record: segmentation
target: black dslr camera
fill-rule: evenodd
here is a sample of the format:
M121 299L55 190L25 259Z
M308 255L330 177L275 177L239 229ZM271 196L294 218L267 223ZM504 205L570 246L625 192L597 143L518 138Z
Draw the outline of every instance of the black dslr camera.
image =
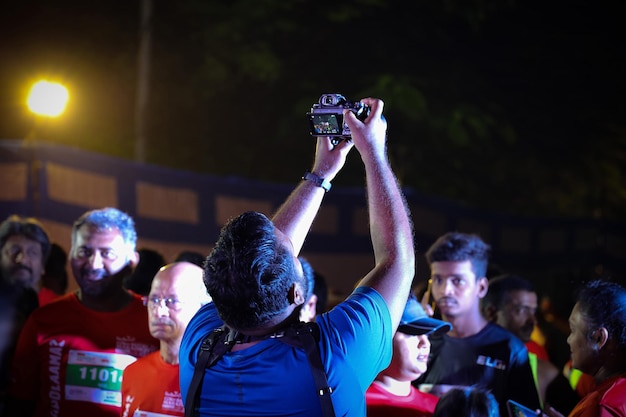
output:
M350 102L342 94L323 94L320 98L318 103L312 105L311 111L307 113L310 127L310 134L313 136L326 136L331 137L331 141L334 145L338 144L341 140L350 138L351 134L349 127L343 122L343 113L344 109L348 109L354 113L359 120L364 121L370 113L370 107L360 102Z

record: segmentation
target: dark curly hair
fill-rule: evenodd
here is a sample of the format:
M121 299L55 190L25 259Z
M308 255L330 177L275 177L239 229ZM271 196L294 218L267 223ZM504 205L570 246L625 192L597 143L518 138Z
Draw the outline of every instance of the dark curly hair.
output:
M488 292L482 300L483 307L494 306L498 310L503 310L507 304L511 303L511 293L515 291L523 291L535 293L536 292L531 282L523 277L518 275L506 273L495 277L489 280L489 285Z
M206 287L214 302L221 319L228 325L240 330L264 327L272 319L284 311L289 305L288 293L292 285L302 278L297 275L292 254L277 239L273 223L265 215L255 212L246 212L228 222L222 230L214 248L206 260L204 271L204 279Z
M498 404L492 393L481 388L473 387L467 387L465 388L453 388L448 391L441 397L436 406L434 412L433 417L500 417Z
M9 237L17 235L21 235L40 244L42 252L42 266L45 266L45 263L49 255L51 243L48 235L42 224L37 219L30 217L24 217L17 215L12 215L0 224L0 248L3 248Z
M622 351L626 353L626 289L617 283L603 280L595 280L587 283L578 291L577 298L577 302L580 310L587 323L587 328L589 331L587 337L592 338L591 333L601 327L605 327L608 331L609 337L615 341Z
M74 222L72 230L72 246L76 241L78 230L84 225L95 228L98 230L104 230L117 228L122 236L126 245L133 251L136 251L137 234L135 227L134 221L132 217L116 208L108 207L100 209L87 211Z
M470 261L474 272L477 278L481 278L486 276L490 250L490 246L484 242L478 235L455 232L449 232L438 238L431 246L425 254L427 261L429 265L435 262L444 262L448 261L457 262Z

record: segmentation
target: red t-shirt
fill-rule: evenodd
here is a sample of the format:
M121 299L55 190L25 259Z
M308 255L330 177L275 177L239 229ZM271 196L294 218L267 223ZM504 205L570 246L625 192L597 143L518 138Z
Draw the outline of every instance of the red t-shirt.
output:
M42 306L51 302L58 298L62 297L63 296L56 293L48 288L44 287L43 287L38 291L38 296L39 306Z
M548 354L546 350L543 346L532 340L529 340L529 341L525 343L526 349L527 347L528 352L536 354L537 358L547 361L550 361L549 358Z
M409 395L405 396L400 396L390 393L378 384L372 383L366 392L367 417L431 417L439 399L437 396L427 393L422 392L412 386Z
M179 385L179 366L166 363L158 351L139 359L124 370L122 386L122 417L144 416L148 417L167 416L184 416L184 407Z
M626 416L626 373L621 375L609 378L598 385L596 389L585 396L576 406L571 412L568 417L607 417Z
M20 335L11 367L12 384L9 389L10 395L18 399L36 402L34 417L57 416L117 417L120 413L122 372L129 363L159 348L159 342L150 335L146 310L140 298L134 297L129 305L117 312L97 312L83 306L73 292L39 308L30 315Z

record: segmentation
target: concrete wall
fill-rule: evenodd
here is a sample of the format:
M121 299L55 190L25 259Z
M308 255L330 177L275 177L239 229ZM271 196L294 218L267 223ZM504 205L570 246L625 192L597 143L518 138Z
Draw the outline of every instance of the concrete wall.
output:
M272 184L238 178L223 178L141 164L69 148L40 143L6 140L0 142L0 219L14 213L38 217L43 222L54 241L69 250L71 223L86 210L108 206L117 207L134 217L139 237L138 247L156 248L169 262L182 250L195 250L208 254L222 226L229 218L246 210L256 210L271 216L296 184ZM492 262L504 269L525 274L548 289L564 285L557 279L571 280L571 272L590 270L600 264L622 274L626 260L626 230L623 224L611 224L587 219L571 220L517 217L477 210L460 204L417 194L411 190L405 190L414 221L418 260L416 282L427 281L428 273L422 254L439 235L451 230L480 234L493 248ZM365 201L364 188L334 188L327 196L302 253L327 280L335 299L343 298L373 265Z

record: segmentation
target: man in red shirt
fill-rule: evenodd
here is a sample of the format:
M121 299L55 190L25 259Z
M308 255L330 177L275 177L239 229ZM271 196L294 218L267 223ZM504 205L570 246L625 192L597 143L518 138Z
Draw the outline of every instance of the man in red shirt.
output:
M127 367L124 372L122 386L122 417L132 417L137 412L155 413L159 415L184 416L184 406L179 387L179 348L183 334L190 320L201 306L211 301L204 285L202 268L189 262L177 262L162 267L154 277L149 294L145 299L147 307L150 332L154 337L160 340L160 350L143 357Z
M29 317L20 335L11 366L12 381L5 416L116 417L120 414L122 372L127 365L158 348L158 341L150 335L144 307L141 298L123 289L123 281L137 262L136 242L137 236L132 218L114 207L85 212L73 225L70 258L71 268L79 289L37 309Z

